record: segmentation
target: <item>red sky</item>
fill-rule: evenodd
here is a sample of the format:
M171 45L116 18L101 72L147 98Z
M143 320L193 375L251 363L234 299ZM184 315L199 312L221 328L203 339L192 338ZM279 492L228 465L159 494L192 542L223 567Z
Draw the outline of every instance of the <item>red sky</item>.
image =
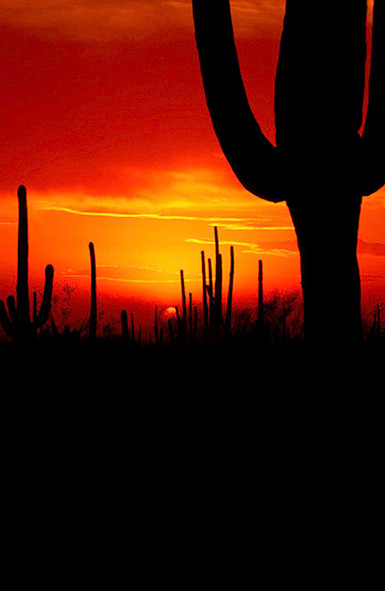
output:
M294 232L285 204L271 205L250 195L239 185L225 161L213 132L204 99L193 32L190 0L0 0L0 50L2 67L0 157L0 298L14 292L16 279L17 219L17 186L22 183L27 186L30 224L30 272L32 289L41 289L45 264L54 264L57 293L65 281L78 286L79 306L87 296L89 281L88 242L93 240L96 250L100 304L106 315L116 314L123 305L144 319L149 306L179 304L179 270L184 269L188 289L196 300L201 299L200 251L213 256L213 225L218 225L227 278L230 244L235 245L235 301L242 306L256 301L258 258L264 261L266 290L300 288L299 261ZM284 0L233 0L232 5L239 54L249 98L257 118L270 140L274 141L273 100L274 79L284 8ZM365 200L361 219L359 251L364 303L367 310L385 299L385 190Z

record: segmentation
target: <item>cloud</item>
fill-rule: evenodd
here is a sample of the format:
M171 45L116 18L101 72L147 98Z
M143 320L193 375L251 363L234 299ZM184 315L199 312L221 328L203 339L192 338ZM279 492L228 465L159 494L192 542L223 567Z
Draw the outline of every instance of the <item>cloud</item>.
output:
M23 0L0 0L0 23L42 32L58 34L67 38L86 41L111 41L125 39L140 39L145 38L157 31L165 29L172 30L176 27L192 25L192 16L191 6L185 2L169 2L165 0L95 0Z
M113 211L106 209L77 209L69 207L57 205L40 205L36 208L41 211L50 212L55 212L78 216L123 219L153 220L166 221L206 222L211 226L216 226L223 229L235 231L245 230L262 231L294 231L293 226L270 224L255 224L255 218L229 217L202 215L183 215L183 213L165 213L138 211L127 211L128 207L133 208L137 205L136 201L127 200L122 211L116 211L116 204ZM179 205L181 211L185 208ZM163 209L166 204L162 204Z
M125 278L111 277L106 275L104 276L98 276L98 281L108 281L121 283L142 284L176 284L180 283L180 279L158 279L160 278L152 279L147 279ZM89 274L63 274L64 277L80 279L89 279Z
M97 264L98 276L98 281L104 281L133 284L180 284L180 271L173 271L143 266L128 265L122 266L103 264ZM68 269L60 275L69 279L90 279L90 274L89 269L80 268L78 269ZM186 283L201 281L201 276L195 273L189 273L185 280Z
M120 193L89 194L81 191L72 192L59 190L43 192L34 189L33 196L34 207L42 211L55 211L74 215L96 217L157 219L189 221L203 221L226 230L284 230L293 231L293 226L285 204L272 204L254 197L228 177L227 171L203 169L189 170L165 170L149 171L144 169L138 171L136 177L144 179L142 183L139 179L126 189L124 181L118 186ZM122 184L125 191L122 195Z
M68 38L87 41L111 41L125 39L143 39L163 29L175 34L175 29L193 28L191 0L32 0L0 0L0 23L42 32L59 34ZM236 36L247 37L255 34L267 36L281 28L285 9L285 0L231 0L231 6ZM369 0L369 19L371 21L373 0Z
M13 26L58 33L66 37L88 41L109 41L126 37L142 38L165 26L170 15L174 10L166 2L154 0L116 0L112 2L107 0L33 0L0 0L0 22Z
M113 0L42 0L0 0L0 23L39 31L54 32L68 38L89 41L110 41L126 38L140 39L152 35L157 31L166 30L175 33L176 28L193 28L191 0ZM232 4L232 11L238 34L242 35L256 28L264 27L282 20L284 0L261 0L257 2L234 0Z
M242 248L242 254L252 254L260 256L265 255L282 257L286 258L296 253L297 248L284 248L277 246L259 244L250 242L234 241L225 241L221 240L221 246L237 246ZM190 238L186 238L185 242L203 245L215 245L214 241ZM290 247L292 242L287 242L288 243Z
M234 223L229 223L219 222L215 224L219 227L226 230L239 231L262 231L260 230L269 231L294 231L294 227L287 225L257 225L255 219L249 220L245 220L239 219Z

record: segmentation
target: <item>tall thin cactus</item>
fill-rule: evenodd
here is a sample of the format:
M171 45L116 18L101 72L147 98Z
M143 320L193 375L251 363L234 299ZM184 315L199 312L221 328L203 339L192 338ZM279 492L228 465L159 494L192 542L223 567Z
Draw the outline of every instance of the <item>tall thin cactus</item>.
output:
M187 314L186 293L185 288L184 271L180 270L181 285L182 307L182 315L181 324L183 335L185 336L187 332Z
M91 269L91 287L90 308L89 335L91 340L95 340L97 332L97 299L96 276L96 270L95 251L94 244L90 241L89 246Z
M205 255L204 251L201 252L202 274L203 299L203 320L204 330L206 333L208 329L209 317L208 313L207 290L206 267L205 262Z
M214 324L214 297L213 280L212 265L211 258L208 258L209 281L209 282L207 286L207 290L209 298L209 308L210 326L211 328Z
M234 38L229 0L192 0L197 44L205 93L214 129L224 153L237 177L247 190L264 199L273 202L286 201L294 224L301 260L305 337L312 342L329 341L331 331L338 331L337 340L358 343L362 337L360 298L360 279L356 253L358 228L362 196L371 195L385 184L385 0L374 0L374 18L368 108L363 134L359 134L363 118L366 48L366 0L337 0L333 3L320 0L287 0L275 85L276 146L272 144L264 135L249 105L241 74ZM341 305L345 310L344 318L340 316Z
M193 333L193 306L192 293L189 293L189 329L190 337L192 337Z
M215 284L214 307L214 322L215 326L220 327L223 321L222 312L222 257L219 251L219 245L218 230L216 226L214 227L215 239L215 259L216 263L215 268Z
M259 327L262 328L264 324L264 303L263 280L263 261L259 259L258 268L258 314L257 318Z
M29 340L36 335L36 331L44 325L48 319L51 307L54 268L48 264L45 269L45 282L42 303L39 312L37 312L36 293L34 293L33 304L33 314L32 321L30 315L29 292L28 265L29 248L28 243L28 228L27 199L26 188L21 185L18 189L19 223L18 228L18 266L16 291L17 295L15 300L14 296L8 296L7 301L9 316L8 316L4 302L0 300L0 321L6 334L16 340L21 341Z
M232 310L234 271L234 249L232 245L230 248L230 262L229 285L225 318L223 318L222 307L223 282L222 256L219 250L219 239L217 226L214 228L215 242L215 283L213 277L211 259L208 257L208 267L209 275L207 284L205 258L204 251L201 252L203 293L203 324L206 334L208 327L213 328L217 331L224 325L225 331L230 332ZM192 317L191 311L192 309L192 303L190 303L190 321ZM209 298L209 305L207 302L207 294Z
M126 343L129 339L128 318L128 315L126 310L125 309L121 311L121 319L122 339Z
M232 245L230 248L230 265L229 284L227 304L225 326L226 332L230 334L231 328L232 305L233 295L234 271L234 248Z

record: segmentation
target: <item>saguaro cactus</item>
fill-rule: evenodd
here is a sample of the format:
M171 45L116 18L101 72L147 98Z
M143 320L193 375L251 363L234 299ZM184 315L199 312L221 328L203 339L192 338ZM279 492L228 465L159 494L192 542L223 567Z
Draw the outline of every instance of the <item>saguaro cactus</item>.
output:
M204 251L201 251L202 276L203 302L203 317L204 329L207 333L208 327L208 317L209 319L208 313L207 292L206 273L205 256Z
M263 261L259 259L258 268L258 323L261 328L264 322L264 305L263 282Z
M121 319L122 339L126 343L129 339L128 318L128 315L126 310L125 309L121 311Z
M272 202L286 201L294 223L301 259L302 286L304 301L304 326L306 339L328 341L332 332L341 340L352 342L361 340L360 279L356 253L358 228L362 196L376 192L385 182L385 0L375 0L368 110L363 135L359 134L362 122L366 51L366 0L336 0L332 2L301 0L287 0L276 79L275 100L276 147L265 137L250 108L241 76L233 33L229 0L192 0L197 44L206 98L215 131L225 155L241 183L253 194Z
M51 306L54 270L52 265L47 265L45 271L45 281L42 304L39 312L37 312L36 297L34 293L33 317L31 321L30 312L29 296L28 273L28 224L26 190L25 186L19 186L18 191L19 217L18 236L18 271L17 273L16 302L14 296L8 296L7 301L9 316L8 316L4 302L0 300L0 321L6 334L16 340L23 341L29 340L36 335L36 331L44 325L48 318Z
M230 333L231 329L232 304L233 296L234 272L234 248L232 245L230 248L230 265L229 284L227 304L226 313L225 327L227 332Z
M90 259L91 269L91 283L90 306L89 335L91 340L95 340L97 331L97 298L96 275L96 271L95 250L94 245L91 241L89 244Z
M181 323L183 335L186 336L187 330L187 312L186 295L185 286L184 275L184 271L180 270L181 285L182 305L182 321L181 319L182 325Z
M214 307L214 322L215 326L220 327L223 321L222 312L222 256L219 251L219 245L218 230L216 226L214 227L215 241L215 284Z

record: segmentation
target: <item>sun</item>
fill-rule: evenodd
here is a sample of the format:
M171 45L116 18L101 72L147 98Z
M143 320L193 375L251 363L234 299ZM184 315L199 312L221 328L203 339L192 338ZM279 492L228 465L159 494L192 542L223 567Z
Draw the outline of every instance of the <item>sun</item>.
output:
M168 320L176 317L176 308L171 306L169 307L167 307L162 313L162 317L166 320Z

